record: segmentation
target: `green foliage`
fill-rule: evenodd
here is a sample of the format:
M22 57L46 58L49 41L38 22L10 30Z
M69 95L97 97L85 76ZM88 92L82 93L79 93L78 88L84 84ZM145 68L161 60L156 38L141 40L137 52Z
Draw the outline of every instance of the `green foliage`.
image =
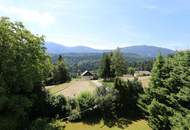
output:
M50 96L48 102L48 115L46 116L50 117L54 117L55 119L55 117L62 118L66 117L68 112L67 103L67 101L65 97L60 95L58 96Z
M59 56L57 63L54 65L53 74L51 81L52 83L53 81L53 84L63 83L71 80L68 70L65 64L62 56Z
M130 66L127 70L127 73L131 75L134 75L135 71L135 68L131 67Z
M105 80L109 80L113 77L115 77L115 73L113 69L112 70L111 65L112 63L110 54L103 54L100 67L99 69L99 73L100 77L104 79Z
M67 107L69 111L68 116L68 120L71 121L75 121L81 119L81 116L79 104L77 100L78 99L72 98L70 99L68 99L67 103L68 101Z
M51 66L49 58L44 49L43 44L44 42L43 37L39 37L38 35L34 35L29 31L19 22L11 22L8 18L2 17L0 19L0 82L0 114L0 129L17 129L22 128L22 126L27 124L27 121L31 118L28 114L35 103L36 99L39 95L34 91L38 88L41 92L42 81L46 78ZM4 122L11 122L11 125L7 123Z
M111 119L113 118L117 118L116 105L117 97L118 95L117 90L116 92L113 88L107 87L102 86L102 87L97 88L96 95L96 99L95 101L97 105L99 111L100 111L99 115L101 115L105 118Z
M82 118L81 116L80 109L72 109L69 114L68 120L71 121L76 121Z
M170 125L169 121L168 116L171 115L171 112L169 108L166 107L168 106L163 105L165 104L160 103L154 99L153 100L149 106L148 107L150 108L148 108L150 115L148 115L152 118L149 118L149 124L152 128L156 130L156 129L161 130L165 130L169 128L169 123Z
M74 77L75 77L87 70L91 71L96 72L98 71L99 67L101 64L102 53L65 53L61 55L65 58L64 59L65 63L68 65L68 69L71 76ZM124 53L122 54L125 61L127 61L127 63L126 67L132 67L136 69L137 70L144 70L151 71L154 59L153 58L145 57L141 57L141 56L129 53ZM51 53L52 62L55 63L56 63L59 56L60 55L52 54Z
M127 64L126 60L123 55L120 51L120 49L118 48L114 51L113 52L111 56L112 65L111 65L113 70L116 70L114 71L116 76L123 76L121 75L126 74L127 70Z
M86 117L90 116L93 112L93 108L95 105L95 98L91 93L87 92L82 92L77 98L77 100L79 104L81 114L82 118L85 117Z
M167 58L163 58L163 57L159 55L156 60L153 67L150 87L146 90L145 94L141 96L139 103L141 107L145 112L148 117L150 126L155 130L162 130L168 129L166 130L175 129L190 129L189 125L190 123L189 117L190 109L190 105L189 107L190 101L189 95L190 93L190 57L190 53L189 51L185 51L183 52L179 52L173 56L171 56Z
M39 119L41 118L37 119L31 123L31 128L30 126L29 130L62 130L64 129L59 129L61 128L54 126L56 125L49 124L47 120L45 119Z
M65 63L68 65L69 74L70 73L72 77L75 77L87 70L92 71L97 71L100 64L100 60L102 55L101 53L66 53L61 55L64 57L64 58ZM53 63L56 63L59 56L60 55L52 54L51 55L51 56Z
M48 124L51 126L56 130L64 130L66 126L65 122L61 119L57 120L59 119L54 119Z
M121 80L118 78L116 78L114 87L118 92L118 98L117 102L118 108L117 112L118 111L120 115L124 115L128 114L128 116L132 116L136 117L139 116L140 112L138 107L137 105L137 101L139 97L139 94L143 93L143 89L141 84L137 79L130 81L131 80L125 81L127 82Z
M99 69L99 73L100 77L104 79L105 80L109 80L114 77L117 76L121 76L127 72L127 63L124 57L120 51L119 49L116 50L110 53L104 53L102 57L101 62Z

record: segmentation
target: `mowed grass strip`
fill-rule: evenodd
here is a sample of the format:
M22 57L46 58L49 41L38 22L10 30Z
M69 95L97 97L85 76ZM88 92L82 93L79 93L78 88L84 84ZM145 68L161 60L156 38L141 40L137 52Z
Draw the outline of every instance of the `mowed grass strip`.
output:
M104 125L103 121L100 122L100 123L92 125L85 124L81 122L71 123L67 123L65 129L66 130L152 130L148 125L147 121L143 120L139 120L135 121L131 121L133 122L124 128L119 128L116 126L114 126L110 128L108 126Z

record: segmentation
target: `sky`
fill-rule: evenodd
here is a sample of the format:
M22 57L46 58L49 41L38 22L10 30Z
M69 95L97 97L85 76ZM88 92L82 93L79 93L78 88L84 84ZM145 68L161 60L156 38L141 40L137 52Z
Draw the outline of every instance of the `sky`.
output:
M11 20L16 21L20 21L30 30L35 34L44 35L46 41L56 42L68 46L73 46L82 45L99 49L112 49L118 47L124 47L136 45L149 45L168 48L175 50L188 49L190 48L190 0L0 0L0 16L5 16L10 17Z

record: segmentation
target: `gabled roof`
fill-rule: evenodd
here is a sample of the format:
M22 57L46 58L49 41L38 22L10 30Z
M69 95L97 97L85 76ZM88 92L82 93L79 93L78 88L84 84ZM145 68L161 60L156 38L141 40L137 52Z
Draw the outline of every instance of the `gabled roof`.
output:
M86 70L87 71L84 71L81 75L81 76L85 76L87 74L93 75L91 72Z

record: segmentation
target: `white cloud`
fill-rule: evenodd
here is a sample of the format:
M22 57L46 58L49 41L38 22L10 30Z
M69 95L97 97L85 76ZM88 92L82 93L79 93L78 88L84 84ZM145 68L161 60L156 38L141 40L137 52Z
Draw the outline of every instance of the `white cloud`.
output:
M23 8L11 6L4 5L0 5L0 15L5 15L9 17L13 17L19 20L26 21L24 22L29 22L36 23L43 27L46 27L54 23L55 21L55 17L53 16L48 12L43 12L38 10L34 10Z

